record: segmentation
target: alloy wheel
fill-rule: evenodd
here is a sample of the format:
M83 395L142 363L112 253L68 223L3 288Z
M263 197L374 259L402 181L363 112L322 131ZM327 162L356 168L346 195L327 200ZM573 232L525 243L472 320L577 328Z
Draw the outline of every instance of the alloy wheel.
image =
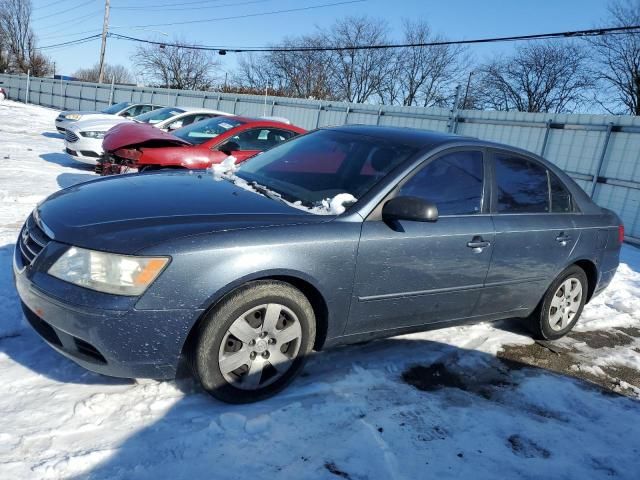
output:
M287 372L298 355L300 349L302 333L300 321L292 310L281 304L269 303L252 308L244 313L233 322L227 331L221 343L218 358L220 371L227 382L237 388L245 390L256 390L271 384Z

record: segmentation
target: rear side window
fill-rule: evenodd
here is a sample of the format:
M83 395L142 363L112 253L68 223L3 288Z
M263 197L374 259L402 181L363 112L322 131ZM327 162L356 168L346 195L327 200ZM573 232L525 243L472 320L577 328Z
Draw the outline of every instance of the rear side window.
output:
M556 175L549 171L548 173L549 177L549 183L551 198L551 211L554 213L568 213L573 211L573 208L571 196L569 192L561 181Z
M481 212L483 187L483 154L478 151L462 151L444 155L431 162L416 174L402 186L398 195L419 197L435 204L438 209L439 215L454 215L475 214Z
M546 168L532 161L519 157L501 154L496 154L495 159L495 171L497 190L497 212L502 213L545 213L550 211L549 198L549 186Z

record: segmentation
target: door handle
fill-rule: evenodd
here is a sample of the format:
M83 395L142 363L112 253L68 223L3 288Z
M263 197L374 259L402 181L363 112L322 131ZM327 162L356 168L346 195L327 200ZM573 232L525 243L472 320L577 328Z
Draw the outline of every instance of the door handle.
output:
M472 248L475 253L480 253L485 248L490 246L490 242L486 241L480 236L474 236L471 241L467 243L467 247Z
M556 241L562 245L562 246L566 246L567 244L567 242L571 240L571 237L568 235L564 234L564 232L562 232L556 237Z

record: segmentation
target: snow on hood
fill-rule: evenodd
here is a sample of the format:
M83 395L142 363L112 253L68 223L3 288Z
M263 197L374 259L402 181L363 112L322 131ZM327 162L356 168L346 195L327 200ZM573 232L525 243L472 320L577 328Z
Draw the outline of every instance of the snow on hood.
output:
M297 209L320 215L339 215L345 212L346 208L356 202L357 200L354 196L348 193L340 193L331 198L324 199L316 205L312 207L303 206L302 201L290 202L281 197L276 191L269 191L272 196L277 197L283 202ZM262 193L243 179L234 175L238 168L236 163L237 159L233 156L229 156L218 164L214 164L210 169L212 172L214 180L219 181L225 179L232 181L235 185L258 194Z

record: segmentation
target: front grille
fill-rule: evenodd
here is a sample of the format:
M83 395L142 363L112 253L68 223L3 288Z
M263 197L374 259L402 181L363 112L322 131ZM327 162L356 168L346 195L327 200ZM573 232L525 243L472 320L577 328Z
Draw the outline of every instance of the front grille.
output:
M66 142L67 141L71 143L77 142L79 138L75 133L69 130L66 130L65 135Z
M97 153L92 151L80 151L80 152L83 156L95 158L100 158L100 154Z
M32 213L28 218L22 230L18 241L18 245L20 250L23 263L26 266L30 265L42 250L51 240L45 233L43 230L38 227L33 217Z

